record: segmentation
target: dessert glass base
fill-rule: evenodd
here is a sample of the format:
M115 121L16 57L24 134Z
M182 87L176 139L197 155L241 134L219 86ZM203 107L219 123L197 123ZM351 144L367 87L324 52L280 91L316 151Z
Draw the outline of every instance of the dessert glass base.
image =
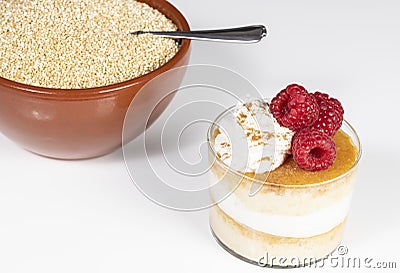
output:
M296 267L310 265L330 255L339 245L342 239L344 227L350 207L357 167L361 154L360 142L355 131L345 120L341 129L334 138L337 148L337 157L333 166L326 171L312 172L301 170L294 164L292 159L288 158L282 166L271 172L262 175L245 173L232 169L220 159L213 148L213 141L220 130L219 121L225 117L223 113L214 123L209 130L209 159L211 163L211 184L219 187L211 187L210 193L211 197L216 204L210 209L210 226L213 234L217 241L223 248L236 257L253 264L270 267ZM259 190L254 194L250 194L254 185L259 185Z
M279 268L307 266L315 263L323 259L333 253L341 241L341 237L345 222L343 222L331 230L323 234L307 238L299 238L281 237L263 233L252 230L237 223L228 216L216 206L211 209L210 216L210 226L212 235L220 246L233 256L251 264L266 267L275 267ZM288 253L298 253L294 255L288 255ZM312 250L312 256L307 254ZM259 253L263 253L262 257ZM281 255L276 254L281 253Z
M269 257L263 257L257 262L249 259L235 252L222 242L217 236L210 224L210 229L211 233L218 244L227 252L233 256L241 260L250 264L263 267L276 268L290 268L305 267L310 266L314 264L319 262L330 255L331 255L332 252L327 255L324 257L315 260L311 259L305 263L297 265L293 263L292 265L288 265L288 264L284 266L276 264L271 263L269 264L264 261Z

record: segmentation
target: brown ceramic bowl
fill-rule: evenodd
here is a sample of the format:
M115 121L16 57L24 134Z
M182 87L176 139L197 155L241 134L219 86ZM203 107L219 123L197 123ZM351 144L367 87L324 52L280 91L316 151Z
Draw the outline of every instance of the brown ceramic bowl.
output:
M178 53L168 62L160 68L140 77L117 84L95 88L69 90L35 87L11 81L0 77L0 132L24 148L34 153L49 157L63 159L81 159L101 156L111 152L121 146L123 122L128 108L134 96L149 81L164 72L188 64L190 52L190 40L182 40ZM189 25L185 18L173 5L163 0L140 0L159 10L175 23L180 30L189 30ZM160 86L146 91L149 95L142 99L150 100L154 97L162 97L164 92L177 89L181 82L184 73L170 73L170 77ZM172 97L170 96L157 107L152 115L151 120L156 119L167 106ZM143 131L142 127L135 128L135 125L131 125L129 136L131 140ZM137 119L144 118L138 115Z

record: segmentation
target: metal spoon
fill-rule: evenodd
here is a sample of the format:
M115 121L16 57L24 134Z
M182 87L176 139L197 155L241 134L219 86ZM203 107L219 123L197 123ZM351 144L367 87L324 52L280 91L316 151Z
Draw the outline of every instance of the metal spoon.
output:
M242 43L254 43L258 42L267 35L267 30L265 26L261 25L254 25L248 26L235 28L211 30L191 31L141 31L130 32L130 34L137 35L146 34L150 34L159 36L164 37L175 38L180 39L180 38L196 40L213 41L223 42Z

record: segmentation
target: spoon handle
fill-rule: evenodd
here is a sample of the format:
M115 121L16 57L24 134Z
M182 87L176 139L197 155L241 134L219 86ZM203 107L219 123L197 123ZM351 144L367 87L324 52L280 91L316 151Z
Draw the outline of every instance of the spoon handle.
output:
M164 37L175 38L181 39L180 38L196 40L213 41L225 42L240 43L254 43L258 42L267 35L267 30L265 26L261 25L254 25L250 26L226 29L209 30L193 31L168 31L164 32L160 31L140 31L132 32L129 34L137 35L146 34L150 34Z

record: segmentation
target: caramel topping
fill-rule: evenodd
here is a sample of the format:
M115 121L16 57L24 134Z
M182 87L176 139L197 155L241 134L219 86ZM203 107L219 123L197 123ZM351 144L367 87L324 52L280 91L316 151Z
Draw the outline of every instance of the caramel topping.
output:
M358 156L358 152L351 139L347 134L340 130L334 137L334 140L336 144L337 154L335 162L329 169L315 172L303 170L304 169L299 168L294 160L291 156L287 158L285 162L277 169L269 173L261 174L247 173L246 175L250 177L254 177L260 180L281 184L291 185L310 184L317 183L332 179L341 175L348 171L354 164Z

